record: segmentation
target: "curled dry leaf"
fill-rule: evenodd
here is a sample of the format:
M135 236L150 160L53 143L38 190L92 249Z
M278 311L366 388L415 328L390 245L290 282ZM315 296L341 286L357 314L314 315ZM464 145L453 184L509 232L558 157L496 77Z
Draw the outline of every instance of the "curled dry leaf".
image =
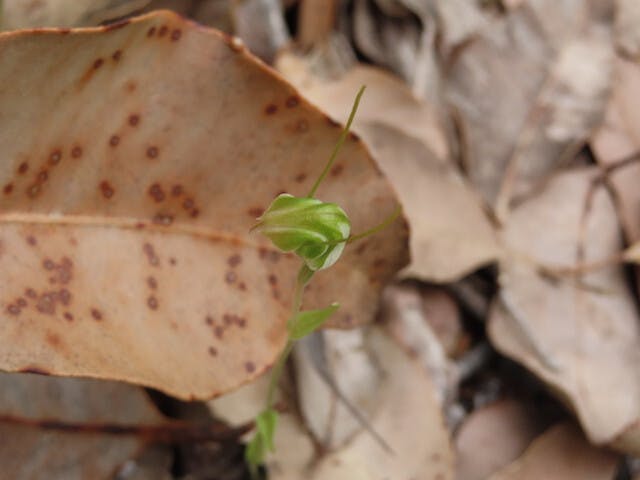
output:
M597 189L587 211L583 232L580 225L588 190L596 173L595 169L568 171L556 177L541 194L529 200L514 211L504 231L504 241L513 253L501 264L501 302L495 305L490 315L489 336L499 350L523 364L550 385L557 395L574 410L589 439L596 444L609 443L626 452L640 453L638 438L640 412L640 329L635 305L622 272L618 266L605 267L580 278L542 275L537 266L542 265L548 270L575 266L582 246L586 263L609 257L621 249L621 241L613 205L604 188Z
M107 426L115 431L119 425L153 426L164 423L164 419L151 403L142 389L120 383L75 379L65 379L35 375L1 373L0 378L0 437L4 439L0 444L0 459L3 477L15 480L56 480L109 479L121 465L138 454L144 445L144 438L133 435L114 435L108 431ZM81 427L89 425L96 427L105 426L105 431L101 432L96 429L83 432Z
M560 3L547 0L537 0L528 2L487 26L485 30L461 50L453 55L447 78L447 96L460 117L465 165L471 179L489 204L496 206L499 217L504 218L511 198L528 192L546 178L555 167L569 160L600 120L606 103L610 79L612 52L608 25L593 18L587 2L572 0Z
M93 26L105 21L122 17L132 13L146 6L152 0L39 0L35 1L13 0L3 0L1 6L3 7L0 27L4 30L40 27L58 27Z
M531 410L517 400L507 399L489 405L473 411L464 421L457 432L455 438L455 443L457 458L457 480L485 480L493 473L517 459L535 437L541 433L541 426L531 414Z
M354 129L370 146L375 157L397 190L412 229L410 244L412 262L404 274L429 280L445 282L455 280L479 267L495 260L500 253L492 227L481 208L476 197L446 160L448 153L445 137L434 109L424 102L419 102L398 79L375 68L360 66L354 68L338 81L324 82L300 71L300 65L283 56L279 63L279 69L296 83L308 97L338 119L343 119L345 114L341 105L348 101L350 93L360 85L368 85L361 108L354 122Z
M533 442L521 458L499 472L491 476L488 480L609 480L614 478L619 458L613 453L595 448L586 441L580 431L571 424L560 424L550 429Z
M167 12L159 12L109 27L74 31L16 32L1 35L0 90L0 186L0 305L2 318L0 368L13 371L35 367L59 375L78 375L121 380L152 386L181 398L210 397L229 390L266 370L282 347L298 261L273 250L265 239L248 233L256 218L280 191L304 196L337 141L341 128L306 102L296 91L231 40ZM319 308L336 301L342 306L334 321L344 326L372 319L381 286L406 262L406 225L401 220L366 241L367 248L350 248L330 273L320 272L306 298L309 308ZM319 193L321 200L338 202L348 213L356 233L384 221L398 204L390 187L359 140L352 135Z

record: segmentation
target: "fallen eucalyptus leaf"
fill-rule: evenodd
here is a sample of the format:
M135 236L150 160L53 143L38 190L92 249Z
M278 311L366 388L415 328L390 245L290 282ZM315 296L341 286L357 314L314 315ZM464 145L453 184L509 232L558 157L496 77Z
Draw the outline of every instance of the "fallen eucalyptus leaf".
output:
M250 55L237 42L168 12L159 12L109 27L72 31L19 32L0 34L0 110L0 306L2 315L0 369L15 371L34 367L56 375L87 376L127 381L155 387L180 398L207 398L231 390L267 369L283 346L298 261L274 250L266 241L248 231L276 195L283 191L302 196L321 170L342 129L302 99L294 89ZM406 262L406 228L401 220L367 240L370 247L365 252L349 247L336 267L317 275L305 300L305 308L319 308L336 301L343 307L328 323L343 326L369 321L375 312L381 286ZM384 221L398 205L392 190L359 140L348 139L329 177L317 192L320 199L338 202L349 215L356 233Z

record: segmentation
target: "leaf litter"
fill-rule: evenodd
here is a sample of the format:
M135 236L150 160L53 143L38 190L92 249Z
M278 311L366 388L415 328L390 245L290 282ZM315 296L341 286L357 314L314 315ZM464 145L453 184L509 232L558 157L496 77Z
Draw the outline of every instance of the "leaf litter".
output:
M640 393L637 285L621 264L638 262L628 246L638 241L636 86L638 34L634 1L530 0L485 2L361 0L352 11L334 6L321 14L322 29L306 19L292 29L292 18L314 9L313 1L282 2L247 0L235 21L221 1L173 2L183 15L230 28L300 90L295 90L249 56L236 38L211 35L188 21L163 13L95 30L4 33L0 78L2 131L0 261L4 319L2 369L106 378L154 386L180 398L202 398L227 392L252 379L257 380L209 403L213 415L243 427L262 406L264 372L281 347L295 264L246 233L254 218L281 191L304 192L331 150L355 90L364 82L368 87L354 130L366 145L350 141L321 195L344 206L360 231L378 222L401 201L409 224L411 263L385 293L384 308L378 313L382 289L407 262L406 229L400 222L380 236L351 247L339 271L321 274L309 290L305 308L319 308L339 299L342 305L331 327L356 327L352 332L317 332L313 345L300 345L280 393L276 450L265 464L270 478L392 478L439 479L584 478L621 480L638 476ZM95 24L122 15L99 6L64 9L61 2L41 2L65 15L24 25L60 27ZM135 462L133 450L114 444L121 461ZM193 454L197 475L205 476L205 460ZM376 316L384 327L359 327ZM384 453L378 434L395 454ZM306 99L324 109L332 120L307 103ZM367 424L348 412L355 407ZM257 12L270 12L266 23Z

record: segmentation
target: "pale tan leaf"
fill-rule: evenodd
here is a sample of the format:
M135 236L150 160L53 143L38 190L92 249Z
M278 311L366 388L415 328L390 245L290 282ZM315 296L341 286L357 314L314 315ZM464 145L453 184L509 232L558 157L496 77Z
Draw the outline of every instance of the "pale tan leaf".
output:
M40 27L57 27L94 26L106 21L124 16L142 8L151 2L151 0L9 0L2 0L3 11L1 28L7 30L14 29Z
M55 480L108 479L124 463L138 454L144 446L144 439L136 435L119 436L93 431L82 433L82 424L100 425L153 426L166 422L153 406L142 389L114 382L46 377L38 375L1 373L0 378L0 436L3 440L0 444L0 461L2 465L2 477L14 480Z
M498 473L488 478L492 480L610 480L614 478L617 469L618 457L610 452L593 447L587 442L577 428L568 424L560 424L551 428L537 439L521 458Z
M473 411L464 421L456 433L455 442L457 461L457 480L483 480L493 473L517 459L530 443L541 431L541 427L527 406L515 400L506 399Z
M299 260L275 252L266 239L248 232L255 219L280 191L305 196L340 135L340 128L301 98L294 89L231 40L165 11L116 26L71 32L10 33L1 35L0 92L0 184L3 190L0 208L0 303L2 314L0 368L16 371L34 366L59 375L78 375L117 379L152 386L182 398L210 397L229 390L260 374L271 364L286 339L285 323ZM334 268L318 274L305 298L305 308L320 308L337 300L342 306L332 321L342 327L370 320L376 309L380 288L406 261L406 228L401 220L368 240L368 250L349 249ZM395 195L361 143L353 137L345 146L318 197L343 205L357 233L381 222L397 207Z
M617 47L626 55L637 60L640 59L640 3L634 0L616 0L615 30L614 30Z
M291 77L308 97L338 119L347 117L343 107L360 85L367 85L360 112L354 123L354 129L370 146L375 157L396 188L411 225L411 247L412 263L404 274L441 282L456 280L477 268L495 260L500 253L492 227L481 208L477 198L447 161L448 151L446 141L435 111L426 103L418 101L399 80L374 68L361 66L354 68L338 81L323 82L303 70L301 66L285 57L280 60L279 67L287 77Z
M523 364L550 385L554 392L574 410L589 439L596 444L615 442L617 447L628 452L640 452L640 445L637 441L638 421L640 417L640 332L635 306L621 269L613 264L582 277L580 283L568 276L556 278L541 275L537 266L542 265L547 269L571 267L578 262L579 242L584 246L584 262L589 262L609 257L621 249L620 233L612 203L604 189L597 190L588 210L585 232L581 235L580 222L585 199L596 169L567 172L558 176L541 193L515 210L504 231L504 241L513 253L501 263L501 302L494 306L489 322L489 336L499 350Z
M640 67L637 63L618 58L616 62L615 81L612 95L608 105L605 120L594 136L592 143L594 152L599 163L606 167L612 167L615 163L640 151ZM609 177L618 194L621 220L626 234L629 241L633 242L640 239L640 191L637 187L640 180L640 160L612 172Z
M444 425L441 410L435 396L435 392L426 372L392 341L378 329L372 329L367 336L366 345L382 375L382 381L379 388L374 392L371 401L374 405L371 420L372 428L381 435L393 450L393 454L387 453L367 431L361 430L343 447L306 465L306 469L294 470L287 465L284 456L292 457L295 443L281 444L276 440L276 453L270 464L270 472L276 480L306 478L316 480L338 480L345 479L381 480L387 478L433 478L448 480L453 478L453 459L447 431Z
M546 178L552 170L570 159L599 121L604 110L610 81L612 51L608 24L597 23L592 16L587 2L573 0L559 3L542 0L528 2L492 23L455 57L447 78L447 96L460 115L466 165L470 178L488 203L496 206L501 217L505 216L511 197L528 192Z

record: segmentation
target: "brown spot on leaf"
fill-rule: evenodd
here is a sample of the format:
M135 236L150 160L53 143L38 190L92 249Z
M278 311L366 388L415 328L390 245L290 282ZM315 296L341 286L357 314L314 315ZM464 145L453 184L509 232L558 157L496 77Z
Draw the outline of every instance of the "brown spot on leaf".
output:
M237 276L235 272L231 271L230 271L226 273L225 278L226 283L231 284L235 283L236 279L237 281Z
M241 262L242 261L242 257L238 254L234 254L228 258L227 262L230 267L233 268L237 267Z
M35 246L37 243L37 239L32 235L30 235L26 237L26 239L27 243L31 246Z
M20 297L16 300L15 304L16 303L20 308L23 308L27 306L27 302L24 298Z
M65 287L58 292L58 297L63 305L67 306L71 303L72 297L71 293Z
M101 321L103 319L103 315L101 311L96 308L91 308L90 312L93 319L97 321Z
M138 125L140 120L140 116L137 114L132 114L128 117L128 121L129 125L133 126L137 126Z
M9 304L6 309L7 313L12 315L16 316L20 315L21 311L20 307L19 306L14 304Z
M116 62L118 62L121 58L122 54L122 50L116 50L112 55L112 59Z
M333 177L336 177L340 175L344 169L344 166L341 164L336 164L331 170L331 172L330 172Z
M297 174L294 179L296 182L301 183L305 181L307 177L307 174L302 172L298 174Z
M55 269L55 263L50 259L48 258L43 261L43 267L47 270L51 270Z
M99 58L94 61L92 68L95 70L99 69L103 64L105 59Z
M120 140L120 137L117 135L112 135L109 140L109 145L113 147L115 147L119 144Z
M48 179L48 172L45 170L44 170L40 172L37 177L37 181L43 183L47 181Z
M158 36L161 37L165 36L166 35L168 31L168 27L166 25L162 25L164 26L161 26L158 32Z
M245 328L247 323L246 319L242 317L237 317L236 320L236 324L237 324L239 328Z
M104 180L100 183L99 187L103 196L107 199L108 199L112 198L115 192L113 187L112 187L108 181Z
M39 296L36 303L36 308L38 312L49 315L53 315L56 309L57 293L55 292L47 292Z
M189 198L182 203L183 208L186 210L190 210L194 207L194 203L193 199Z
M249 373L253 373L254 372L256 368L254 363L250 361L246 361L244 366L246 371Z
M183 195L184 189L182 186L182 185L177 184L173 186L171 190L171 194L176 197Z
M33 299L37 298L37 294L35 290L31 288L27 288L25 291L25 294L28 298Z
M287 108L293 108L299 105L299 99L297 96L293 95L294 96L290 96L286 101L285 104Z
M155 146L151 146L147 148L146 153L147 157L150 158L157 158L159 154L159 151L157 147Z
M149 287L150 288L154 290L157 289L157 285L158 285L156 280L153 276L149 276L147 279L147 284Z
M364 241L363 240L357 248L356 247L355 253L358 255L362 255L366 249L368 245L368 242Z
M33 198L37 196L41 191L41 185L36 183L28 187L27 191L27 195L31 198Z
M62 157L62 153L60 149L56 149L50 154L49 159L49 163L52 165L56 165L61 161ZM27 162L23 162L19 168L19 173L25 173L28 169L28 164L25 163Z
M159 258L156 253L154 248L153 247L150 243L145 243L143 246L143 251L147 257L149 264L153 266L158 266L160 262Z
M51 347L56 348L60 346L61 345L61 341L60 337L56 333L49 331L47 331L46 336L46 338L45 336L47 342Z
M250 216L256 218L260 217L264 212L264 209L261 207L253 207L248 210L249 217Z
M216 326L214 329L214 334L218 339L222 339L224 334L224 328L221 326Z
M264 110L267 115L272 115L276 113L278 109L277 105L273 104L270 104L266 106Z
M217 352L218 353L216 348L212 346L211 345L208 349L208 353L212 356L217 356Z
M69 312L64 312L63 316L66 320L70 322L74 320L74 315Z
M277 277L273 274L269 274L268 276L268 280L269 284L273 286L277 285L278 281Z
M178 41L181 37L182 32L181 31L180 29L174 29L171 34L171 40L174 42Z
M177 264L177 260L173 257L172 256L169 260L170 265L175 266Z
M155 183L150 186L148 190L148 194L154 199L154 201L158 203L164 201L165 197L165 194L162 188L158 183Z
M156 27L154 26L150 28L149 29L147 32L147 37L153 37L156 32Z
M3 193L6 195L10 195L12 193L14 188L13 183L9 183L5 185L3 189Z
M199 216L200 212L200 210L196 208L195 208L191 211L190 216L193 218L197 218Z
M238 289L242 291L246 291L247 289L246 284L242 281L238 283Z
M158 308L158 301L156 297L154 296L149 296L147 300L147 306L152 310L157 310Z
M27 162L22 162L19 166L17 170L18 174L23 175L28 171L29 167L29 166ZM50 160L51 162L51 157Z
M79 158L82 156L83 152L82 148L80 146L76 146L72 149L71 154L71 156L74 158Z
M205 318L205 323L210 326L212 326L214 324L214 320L212 316L211 315L207 315Z

